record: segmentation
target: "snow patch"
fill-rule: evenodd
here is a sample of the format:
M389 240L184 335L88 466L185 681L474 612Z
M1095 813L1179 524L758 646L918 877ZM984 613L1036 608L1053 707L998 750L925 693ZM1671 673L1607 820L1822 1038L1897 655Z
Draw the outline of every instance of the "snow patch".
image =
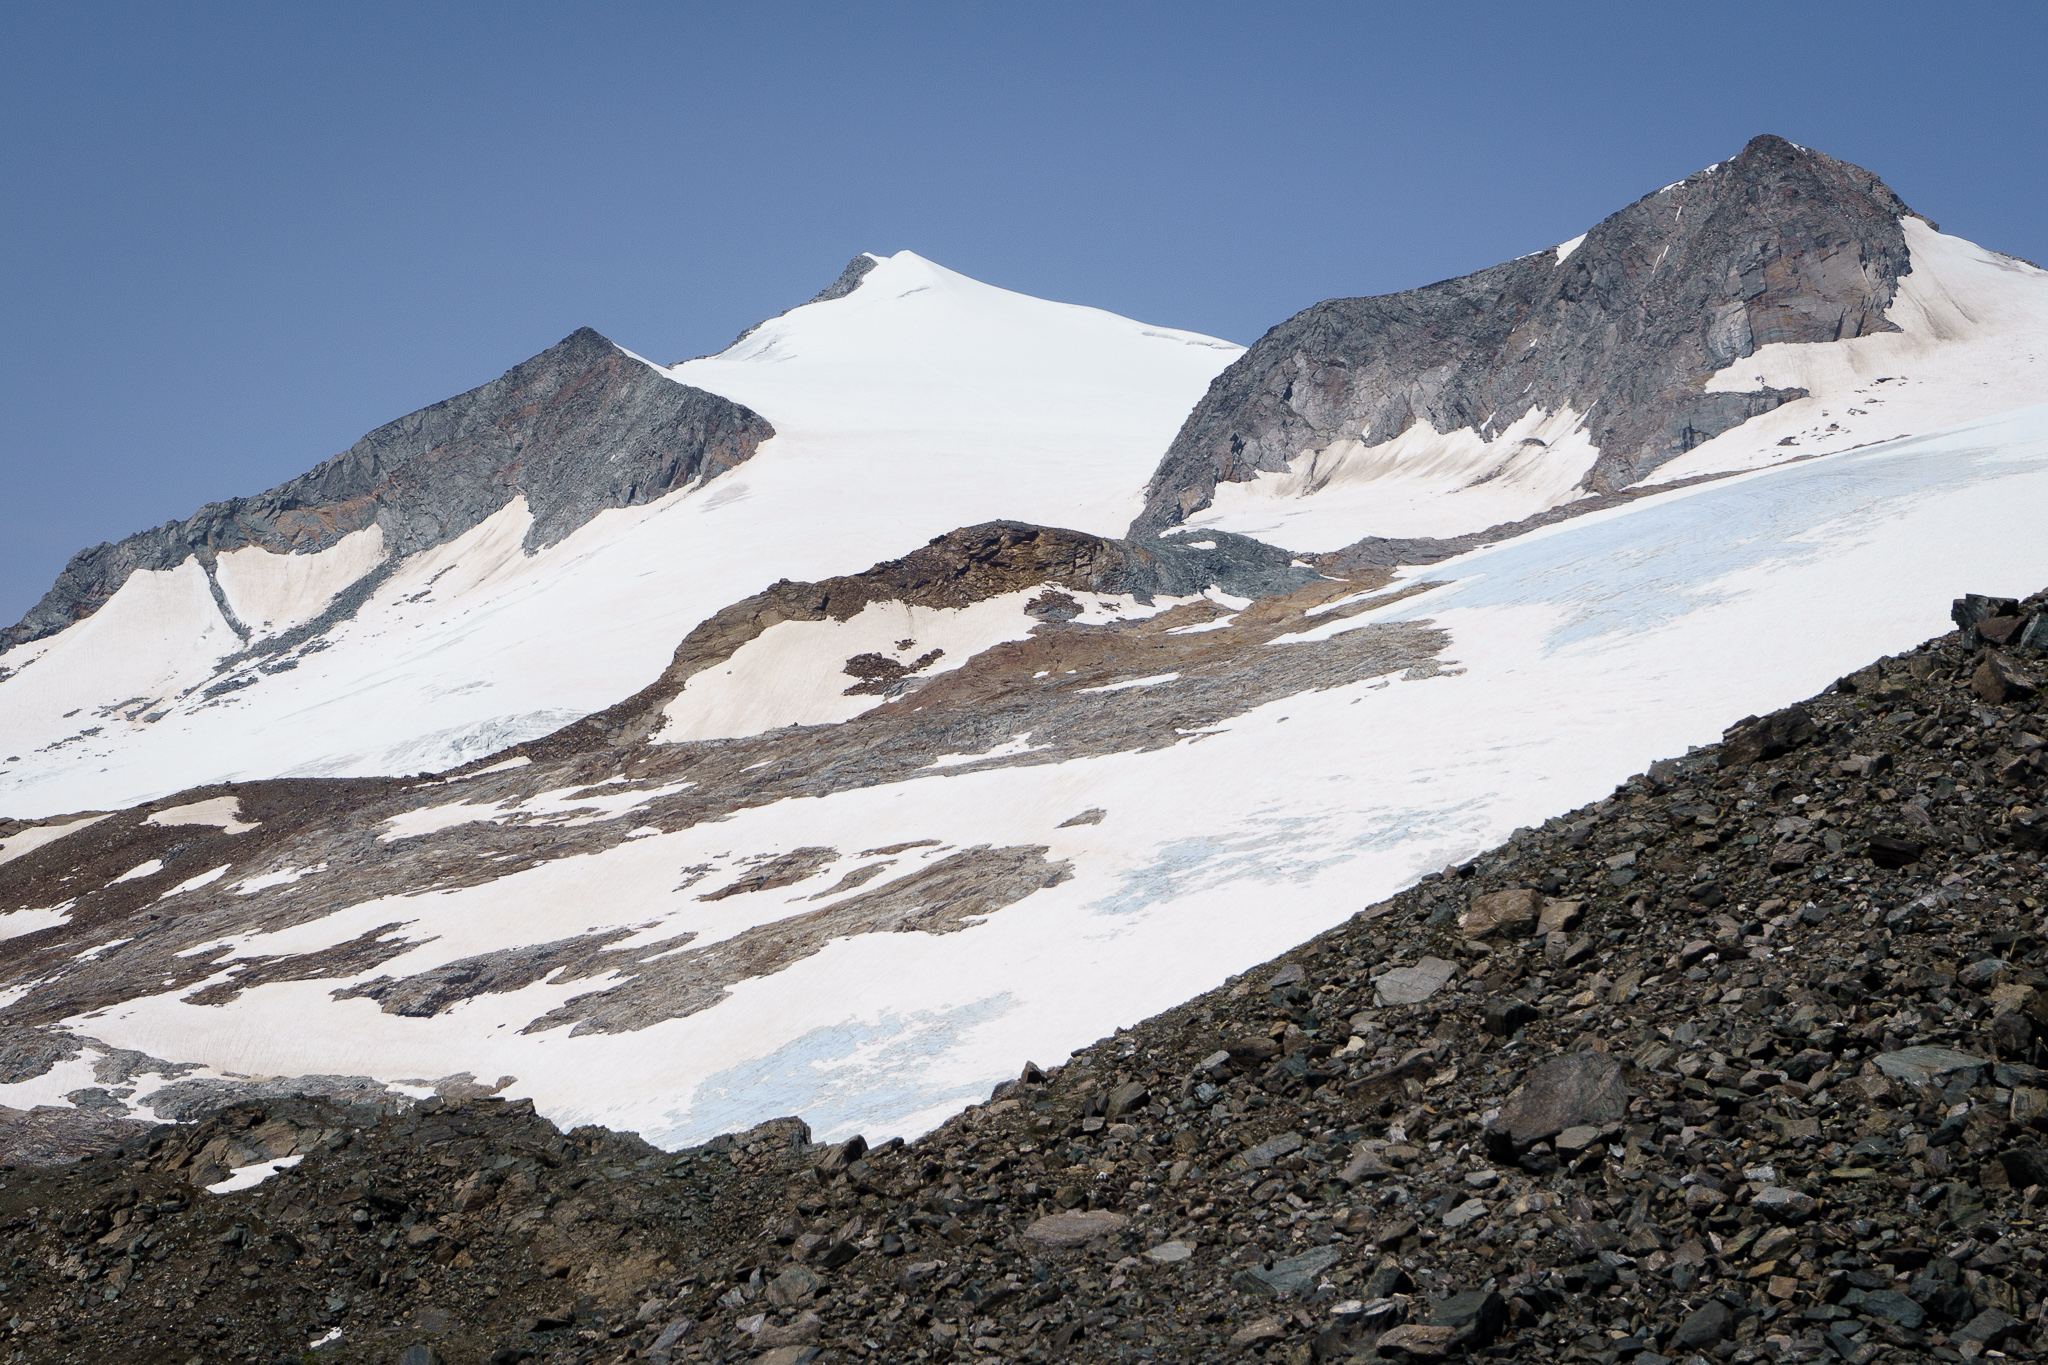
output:
M0 940L9 939L67 923L76 900L68 900L55 907L23 909L0 914Z
M1576 237L1558 245L1555 249L1557 264L1561 265L1583 244L1588 234L1583 233Z
M164 863L159 859L149 859L126 872L112 879L107 885L113 885L149 877L162 870Z
M82 817L71 821L32 827L0 840L0 864L14 860L108 817L104 815Z
M234 1168L228 1177L204 1188L213 1195L226 1195L255 1187L281 1171L294 1167L304 1158L302 1153Z
M222 865L178 884L158 897L159 901L212 884L230 870L231 865Z
M1390 440L1371 446L1349 438L1298 455L1283 472L1263 471L1250 481L1218 483L1211 507L1189 519L1188 525L1252 535L1299 550L1331 551L1369 535L1393 537L1451 536L1527 517L1583 495L1578 485L1599 456L1579 414L1568 407L1553 413L1533 408L1489 441L1469 427L1442 432L1422 420Z
M344 590L380 564L385 554L382 528L374 523L340 538L326 549L316 553L276 553L254 545L220 554L215 561L215 576L232 611L256 638L275 634L315 619Z
M993 759L1006 758L1043 750L1053 746L1048 745L1032 746L1029 742L1031 732L1026 731L980 754L942 754L925 766L926 770L947 768Z
M655 738L664 743L745 736L791 725L829 724L848 720L892 699L872 692L847 695L863 678L847 671L850 661L872 654L913 671L907 676L920 681L961 667L975 655L1002 642L1026 638L1040 622L1023 608L1045 589L1031 587L955 609L921 607L893 601L871 602L849 620L785 621L769 627L726 660L691 677L682 692L664 708L665 723Z
M266 889L294 883L306 876L325 871L327 864L322 862L306 868L289 867L273 872L243 879L234 884L231 889L238 895L251 895Z
M158 826L214 826L229 834L238 834L257 828L260 822L246 821L241 817L240 798L235 796L222 796L158 811L147 817L145 823Z
M1178 680L1181 674L1177 671L1138 678L1095 687L1076 689L1080 693L1111 693L1130 689L1160 685Z

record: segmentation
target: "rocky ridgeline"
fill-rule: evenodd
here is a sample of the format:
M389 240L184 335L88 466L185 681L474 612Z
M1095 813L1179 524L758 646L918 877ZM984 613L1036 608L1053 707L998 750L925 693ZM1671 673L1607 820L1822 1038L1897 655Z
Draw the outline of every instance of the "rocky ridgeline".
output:
M562 1134L517 1101L436 1098L396 1115L297 1098L245 1104L65 1166L0 1172L6 1312L0 1356L10 1360L512 1362L1180 1361L1480 1358L1616 1362L2031 1358L2042 1343L2048 1156L2048 931L2042 927L2043 601L1959 600L1957 633L1851 675L1808 704L1736 724L1720 745L1657 764L1604 799L1444 872L1216 991L1017 1079L916 1143L819 1145L791 1118L675 1155L597 1128ZM297 1160L243 1193L204 1192L251 1162Z

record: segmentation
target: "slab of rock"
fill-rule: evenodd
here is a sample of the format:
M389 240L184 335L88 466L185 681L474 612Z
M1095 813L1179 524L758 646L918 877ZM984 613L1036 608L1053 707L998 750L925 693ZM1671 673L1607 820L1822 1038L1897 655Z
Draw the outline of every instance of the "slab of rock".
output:
M1874 1060L1877 1067L1886 1077L1916 1085L1939 1084L1960 1071L1983 1071L1992 1065L1991 1060L1944 1047L1924 1045L1878 1055Z
M1804 706L1795 705L1763 717L1747 717L1725 731L1718 763L1723 768L1734 767L1780 756L1813 739L1818 733L1811 716Z
M1040 1218L1025 1229L1022 1235L1025 1242L1034 1248L1060 1250L1080 1247L1097 1238L1118 1233L1128 1222L1128 1217L1113 1212L1098 1210L1061 1212Z
M1433 1306L1430 1317L1430 1326L1447 1326L1453 1329L1453 1344L1469 1350L1482 1349L1496 1340L1507 1323L1508 1306L1500 1294L1486 1290L1469 1290L1451 1296Z
M1716 1300L1711 1300L1684 1318L1672 1339L1671 1347L1676 1350L1694 1350L1712 1345L1725 1335L1731 1324L1731 1315L1726 1305Z
M1488 1133L1489 1146L1499 1146L1503 1138L1511 1148L1524 1148L1572 1128L1616 1122L1624 1116L1630 1094L1622 1059L1605 1052L1585 1052L1562 1054L1538 1065L1527 1074L1520 1089L1507 1101ZM1510 1152L1495 1159L1511 1159Z
M1231 1160L1232 1167L1243 1170L1262 1169L1300 1149L1305 1144L1299 1134L1290 1132L1277 1135L1248 1149Z
M1424 957L1414 967L1394 969L1381 976L1377 982L1378 1002L1383 1005L1418 1004L1430 998L1453 978L1458 970L1455 963L1432 957Z
M1551 900L1546 903L1539 914L1537 929L1539 935L1546 936L1552 933L1565 932L1577 927L1583 912L1583 902L1571 900Z
M1377 1151L1369 1148L1361 1148L1354 1155L1351 1160L1338 1175L1338 1180L1347 1185L1355 1185L1360 1181L1392 1174L1392 1169L1382 1160Z
M1286 1329L1277 1319L1269 1317L1257 1320L1243 1327L1230 1338L1228 1343L1231 1348L1241 1350L1267 1342L1281 1340L1286 1336Z
M1972 1317L1969 1322L1951 1334L1951 1342L1977 1342L1988 1348L1996 1346L2024 1326L2020 1321L1995 1308L1988 1308Z
M1447 1211L1442 1218L1443 1225L1450 1229L1460 1228L1481 1218L1488 1212L1487 1206L1481 1199L1471 1199Z
M1991 652L1980 663L1971 680L1971 690L1987 704L2002 704L2032 696L2038 689L2036 682L2000 654Z
M1753 1196L1751 1207L1766 1216L1778 1222L1797 1223L1810 1218L1817 1209L1818 1203L1813 1197L1797 1190L1774 1186L1764 1189Z
M1150 1097L1147 1087L1142 1083L1133 1081L1118 1086L1109 1092L1105 1105L1105 1117L1114 1120L1147 1103Z
M1379 1353L1386 1356L1394 1356L1397 1351L1419 1359L1439 1359L1450 1353L1456 1329L1449 1326L1419 1325L1412 1324L1395 1327L1380 1335L1375 1346Z
M1249 1291L1277 1294L1305 1294L1315 1288L1318 1277L1342 1258L1342 1249L1326 1245L1290 1258L1275 1261L1270 1268L1253 1268L1239 1274L1232 1282Z
M1175 1240L1162 1243L1148 1249L1145 1256L1156 1262L1170 1264L1187 1260L1193 1255L1194 1247L1186 1242Z
M1467 909L1460 914L1458 921L1460 934L1467 940L1478 940L1497 936L1526 934L1536 925L1543 898L1537 891L1524 888L1512 888L1473 897Z
M1918 1329L1925 1322L1925 1312L1913 1299L1894 1290L1884 1289L1867 1293L1858 1306L1867 1314L1887 1319L1909 1330Z

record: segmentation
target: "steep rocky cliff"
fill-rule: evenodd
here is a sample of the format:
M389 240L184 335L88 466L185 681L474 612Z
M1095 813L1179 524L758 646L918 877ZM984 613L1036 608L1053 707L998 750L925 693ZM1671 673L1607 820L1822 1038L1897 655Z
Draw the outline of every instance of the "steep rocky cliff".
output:
M346 452L263 494L205 505L194 516L79 552L21 623L0 632L0 651L54 634L95 612L137 570L169 570L196 554L207 565L219 553L253 545L278 553L312 553L372 524L381 527L387 554L392 560L452 540L522 494L533 513L528 549L558 542L602 510L644 503L744 462L775 431L765 419L738 403L671 380L587 327L488 384L374 429Z
M1709 393L1704 384L1715 372L1773 342L1821 344L1893 329L1884 317L1899 279L1912 268L1900 219L1912 211L1871 172L1767 134L1753 139L1740 154L1646 197L1602 221L1579 240L1470 275L1393 295L1323 301L1277 326L1219 376L1186 422L1150 483L1133 535L1170 528L1211 503L1219 483L1245 481L1345 440L1375 447L1426 421L1441 433L1468 428L1490 443L1531 411L1578 413L1597 456L1581 485L1603 493L1631 485L1700 443L1805 393L1785 387Z

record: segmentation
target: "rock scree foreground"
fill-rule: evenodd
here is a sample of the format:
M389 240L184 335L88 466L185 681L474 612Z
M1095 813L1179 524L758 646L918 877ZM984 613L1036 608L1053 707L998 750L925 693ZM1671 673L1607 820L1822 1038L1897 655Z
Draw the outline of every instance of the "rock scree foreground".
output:
M1964 597L1954 633L1846 677L1806 704L1732 725L1722 743L1658 763L1605 798L1442 872L1217 990L1017 1078L917 1142L815 1144L800 1118L784 1118L674 1154L596 1127L562 1133L530 1110L464 1086L408 1106L292 1096L236 1101L187 1123L14 1141L0 1174L1 1358L20 1361L704 1362L1247 1360L1898 1361L2033 1358L2045 1341L2042 1210L2048 1191L2048 933L2042 927L2044 819L2043 600Z

